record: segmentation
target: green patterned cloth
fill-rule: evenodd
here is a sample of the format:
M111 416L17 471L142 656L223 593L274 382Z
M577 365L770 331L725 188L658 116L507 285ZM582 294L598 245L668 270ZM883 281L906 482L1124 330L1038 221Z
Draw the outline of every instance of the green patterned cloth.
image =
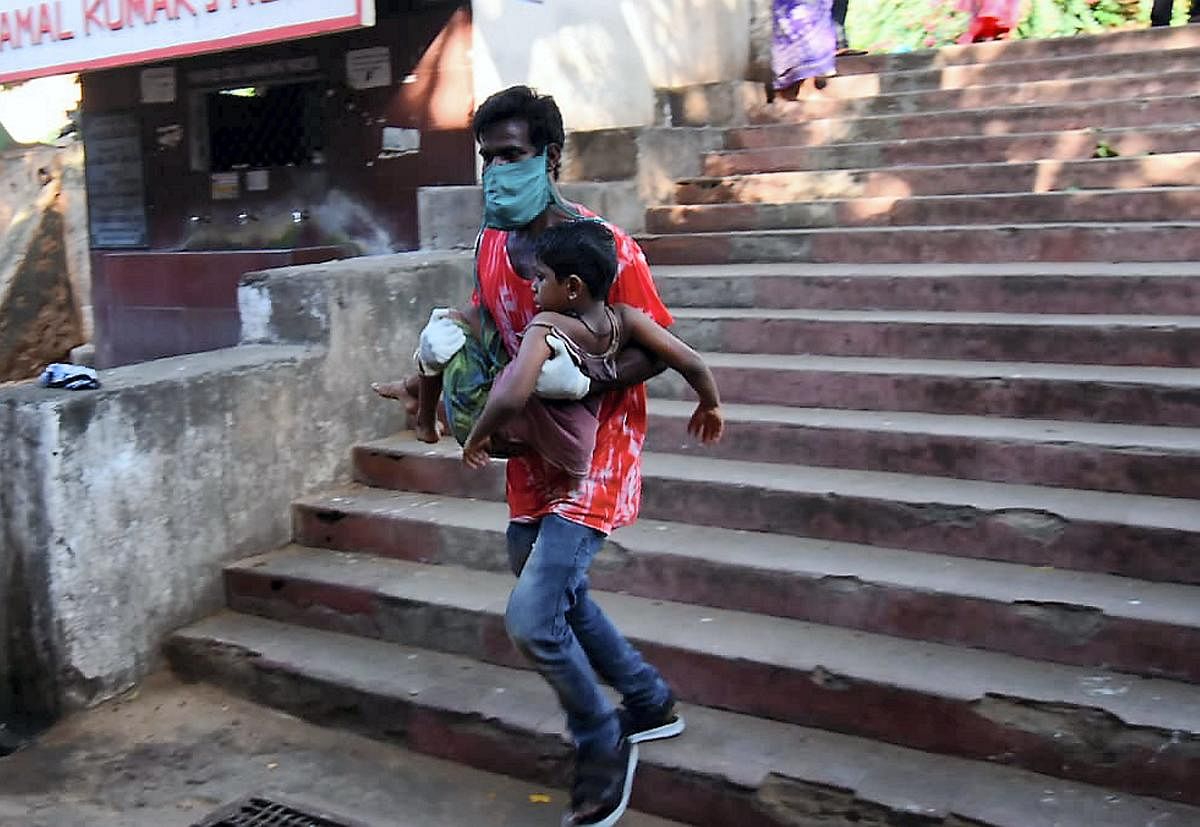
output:
M449 428L460 445L465 444L475 423L482 414L495 378L508 363L509 358L496 327L486 310L480 307L480 337L476 337L468 324L458 322L466 336L466 343L443 369L443 404Z

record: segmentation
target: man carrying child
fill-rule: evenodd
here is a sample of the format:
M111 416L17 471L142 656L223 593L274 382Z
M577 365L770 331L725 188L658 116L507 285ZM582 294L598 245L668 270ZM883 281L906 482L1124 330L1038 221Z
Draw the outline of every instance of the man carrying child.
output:
M596 417L595 447L587 475L580 480L536 451L521 452L507 462L506 492L509 505L508 554L517 581L505 617L510 637L556 691L577 748L575 781L566 825L614 825L625 809L637 759L636 742L679 735L685 725L675 710L675 696L659 674L617 630L590 596L587 570L609 531L636 520L641 494L640 458L647 423L645 380L662 370L662 363L637 346L627 346L612 358L612 379L588 382L565 352L560 341L542 331L537 388L539 396L578 399L589 395ZM470 333L487 325L511 359L519 354L522 336L540 310L535 298L538 238L549 229L590 215L562 200L555 187L564 139L561 115L553 99L518 85L491 96L479 108L472 121L484 166L485 224L477 249L477 287L470 306L458 311L435 311L421 338L420 360L424 393L441 391L440 372L464 346ZM606 299L666 328L673 319L659 298L640 247L623 231L608 225L616 255L616 274ZM719 437L721 424L713 386L703 419L704 439ZM418 431L426 441L438 439L437 423L428 419L434 407L424 404ZM622 694L623 708L616 710L602 691L596 674Z

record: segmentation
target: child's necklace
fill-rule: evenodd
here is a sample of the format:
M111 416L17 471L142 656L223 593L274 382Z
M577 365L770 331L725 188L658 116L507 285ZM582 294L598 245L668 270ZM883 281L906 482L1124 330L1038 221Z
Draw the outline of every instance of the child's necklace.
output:
M614 331L610 320L609 330L606 334L602 334L591 326L577 311L572 311L569 315L573 316L584 326L586 330L598 340L603 339L607 339L611 341ZM608 318L607 312L605 317Z

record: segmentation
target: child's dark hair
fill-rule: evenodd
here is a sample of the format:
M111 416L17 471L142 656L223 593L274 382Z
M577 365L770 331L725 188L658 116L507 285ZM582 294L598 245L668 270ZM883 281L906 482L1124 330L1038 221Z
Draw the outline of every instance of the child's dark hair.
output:
M524 120L528 125L530 141L540 155L550 144L561 146L566 142L561 113L553 97L539 94L528 86L518 85L507 88L488 97L475 112L472 119L472 130L476 140L480 141L484 131L495 124L512 119Z
M594 300L605 301L617 272L617 257L614 237L609 229L599 221L587 219L564 222L549 228L538 237L535 247L536 256L561 281L574 274L582 280Z

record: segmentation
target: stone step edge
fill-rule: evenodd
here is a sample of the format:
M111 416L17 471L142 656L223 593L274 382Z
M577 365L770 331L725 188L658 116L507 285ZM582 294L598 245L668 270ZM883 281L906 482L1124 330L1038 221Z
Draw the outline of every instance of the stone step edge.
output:
M900 411L841 409L738 403L722 404L726 423L778 425L815 430L850 430L902 435L993 440L1031 445L1049 445L1156 455L1200 456L1200 427L1156 426L1115 423L1082 423L1068 420L1026 419L959 414L941 414ZM694 402L651 397L648 408L649 415L687 421L695 409ZM1100 431L1108 432L1102 440Z
M714 321L761 320L808 322L839 322L847 324L937 325L1000 327L1022 326L1052 329L1166 330L1170 332L1200 328L1200 315L1119 314L1093 313L1072 314L989 311L834 309L720 307L687 306L670 311L676 320Z
M530 708L556 711L552 695L537 675L451 656L225 612L177 632L165 646L170 664L185 678L210 682L309 719L355 729L377 739L402 741L409 748L531 780L559 783L567 778L570 751L554 715L530 714ZM675 741L643 746L634 806L661 815L699 821L706 807L718 806L735 818L774 775L816 787L827 803L829 790L845 794L852 806L865 802L901 813L958 815L991 827L1051 827L1052 821L1032 820L1021 804L1042 800L1050 790L1073 802L1076 812L1092 812L1092 827L1122 827L1168 813L1200 823L1200 809L1122 794L1116 804L1110 791L1015 769L944 756L703 708L683 707L690 733ZM413 663L439 663L441 673L456 679L437 692L413 674ZM690 796L641 796L640 790L657 781L690 786ZM483 704L479 686L491 687L495 699ZM297 639L298 657L283 644L288 636ZM1105 821L1114 806L1128 809ZM691 812L678 803L697 800ZM696 796L699 781L708 795ZM746 760L763 754L771 761ZM804 750L816 755L805 762Z
M697 212L730 212L787 207L791 205L818 205L832 209L873 205L894 205L942 203L957 204L973 201L989 201L1003 207L1004 202L1027 198L1035 198L1042 201L1060 201L1070 199L1089 201L1129 198L1150 194L1166 197L1177 195L1200 195L1200 186L1182 185L1154 185L1142 187L1118 188L1092 188L1080 190L1056 190L1029 192L983 192L913 195L901 197L883 196L866 196L800 199L776 201L733 202L709 204L668 204L647 206L647 216Z
M1165 162L1189 156L1200 162L1200 151L1181 151L1109 158L1094 158L1065 160L1045 159L1033 161L990 161L967 164L898 165L878 167L843 168L833 170L800 170L753 173L739 173L722 176L695 176L676 179L676 186L705 186L717 184L751 182L759 179L797 175L815 177L825 175L869 175L891 173L925 174L934 171L956 170L975 171L982 168L1009 169L1018 166L1040 167L1045 166L1091 166L1112 165L1116 162L1156 163L1161 160ZM761 151L772 147L729 150L715 154ZM1120 190L1087 188L1074 191L1080 193L1126 191ZM932 197L950 197L956 195L976 195L976 193L950 193L945 195L925 196L908 196L909 198ZM1169 185L1158 185L1139 189L1156 190L1175 187ZM1044 190L1032 194L1067 192L1071 190ZM978 193L983 195L1026 194L1032 193ZM677 204L676 206L709 206Z
M990 697L1004 697L1020 704L1047 705L1055 709L1097 711L1122 728L1156 737L1200 740L1200 686L1177 681L1128 675L1095 668L1052 663L1013 655L847 629L791 619L594 590L591 594L635 645L671 649L684 658L734 660L782 673L830 674L853 685L894 687L946 703L979 703ZM511 575L448 565L433 565L370 555L293 546L230 564L225 572L302 583L318 588L347 590L389 605L424 606L438 610L477 616L503 629L505 607L514 582ZM795 645L780 648L780 641L789 641Z
M954 280L1026 278L1034 277L1065 280L1108 279L1125 279L1139 281L1148 278L1171 278L1200 279L1200 262L1165 261L1130 264L1116 264L1097 262L1003 262L968 264L940 263L936 262L907 264L771 263L660 265L654 268L654 280L721 278L786 278L799 280L814 279L904 279L908 278Z
M1076 134L1089 134L1102 137L1144 136L1148 134L1195 133L1200 136L1200 123L1190 124L1167 124L1151 127L1110 127L1106 126L987 135L940 136L923 138L844 142L823 144L773 144L761 147L728 147L702 153L705 158L744 155L790 149L798 150L857 149L864 147L884 147L902 144L908 147L925 143L952 141L961 142L1007 139L1012 141L1049 136L1062 136ZM937 163L895 165L884 169L923 169L928 166L946 166ZM1134 155L1121 155L1120 158L1144 158L1155 157L1157 153L1147 152ZM843 168L808 170L784 170L796 172L818 172L843 171ZM1037 163L1034 161L1002 162L980 162L983 163ZM1107 159L1079 158L1069 161L1103 160ZM743 175L765 173L739 173Z
M692 560L815 580L848 578L882 588L897 588L1005 604L1054 604L1101 612L1111 618L1200 630L1200 587L1140 580L1112 575L1041 568L1013 563L760 532L697 526L661 520L640 519L636 524L614 531L597 560L598 567L619 566L621 560L666 555L683 561ZM440 495L399 492L356 485L296 499L292 507L321 516L342 515L429 523L439 527L502 534L508 520L504 503ZM711 548L741 549L740 556L722 556ZM306 548L294 543L274 553L285 554ZM490 571L506 571L506 563L498 559ZM683 544L679 536L699 534ZM1182 607L1184 618L1173 613ZM814 565L810 557L824 558Z
M943 360L822 355L794 355L704 352L700 354L710 366L720 368L812 372L834 371L856 374L866 373L971 380L1018 379L1036 379L1070 382L1107 383L1136 387L1158 387L1182 390L1200 389L1200 369L1065 364L999 361Z
M866 100L891 102L909 98L945 93L977 92L982 93L1004 89L1022 89L1084 83L1095 78L1091 75L1081 75L1076 77L1058 78L1049 78L1033 81L1020 81L909 89L905 91L890 91L867 95L824 99L818 96L797 101L802 105L808 102L822 102L829 101L844 103ZM1134 71L1105 75L1103 80L1124 83L1151 82L1161 80L1163 76L1161 72L1140 72ZM906 70L882 73L849 74L840 76L847 78L889 78L938 72L947 67L929 70ZM1093 100L1131 100L1146 97L1173 97L1163 95L1155 96L1134 94L1126 98L1098 98ZM752 116L757 112L769 113L775 110L772 104L763 104L754 108ZM909 112L898 112L892 114L918 114L924 111L936 112L956 110L926 110L919 109ZM1200 62L1200 48L1178 51L1193 52ZM1200 80L1200 70L1185 73ZM771 121L752 121L751 125L769 125ZM1054 104L1011 104L1011 106L1036 105L1052 106ZM1040 61L1022 61L1027 63Z
M1106 116L1112 109L1174 103L1181 107L1189 103L1200 105L1200 94L1185 95L1135 96L1127 98L1091 99L1068 103L1058 102L1054 103L1008 104L995 107L980 107L968 109L955 108L906 113L869 114L846 117L830 117L805 119L798 122L772 121L739 127L729 127L731 131L751 129L760 129L784 131L798 131L831 124L853 126L868 122L915 120L947 120L957 117L988 119L997 119L1014 114L1044 110L1049 114L1066 110L1095 108L1104 112ZM1196 125L1200 113L1187 116L1194 118L1162 125ZM939 138L970 137L965 135L946 135Z
M850 234L967 231L990 231L1014 229L1083 229L1117 231L1173 230L1200 229L1200 221L1183 221L1107 222L1081 221L1077 222L1014 222L983 224L904 225L874 227L848 227L748 230L732 230L709 232L641 233L636 236L637 240L665 238L677 238L685 236L718 237L749 237L757 235L799 235L845 233Z
M1200 510L1194 509L1190 500L1087 490L945 478L900 473L789 465L782 467L766 463L645 452L643 456L643 479L659 478L691 483L718 481L720 485L753 488L804 495L845 496L922 506L933 503L993 513L1021 510L1056 516L1064 520L1079 520L1145 530L1163 530L1200 533ZM356 444L354 451L418 460L459 461L462 449L450 439L431 446L406 435ZM1103 518L1115 512L1129 517L1118 522ZM786 470L799 479L786 483L779 478ZM492 459L490 466L498 473L504 461ZM486 472L473 472L478 482L485 485Z

